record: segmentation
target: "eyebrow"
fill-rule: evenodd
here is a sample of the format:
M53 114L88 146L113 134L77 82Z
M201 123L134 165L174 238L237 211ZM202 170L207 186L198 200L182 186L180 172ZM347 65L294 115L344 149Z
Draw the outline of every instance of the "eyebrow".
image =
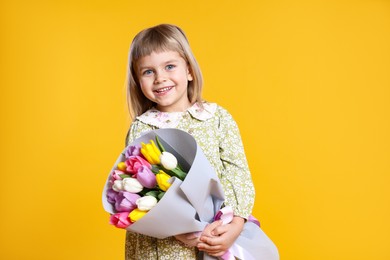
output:
M164 62L164 65L171 63L179 62L179 60L177 59L174 59ZM139 70L142 71L142 70L151 68L151 66L142 66L144 67L139 67Z

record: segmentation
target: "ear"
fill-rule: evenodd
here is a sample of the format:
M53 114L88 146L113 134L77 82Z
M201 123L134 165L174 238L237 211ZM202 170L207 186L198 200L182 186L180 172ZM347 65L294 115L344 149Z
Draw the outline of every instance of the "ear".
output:
M193 81L193 77L191 71L190 72L189 68L187 68L187 80L189 81Z

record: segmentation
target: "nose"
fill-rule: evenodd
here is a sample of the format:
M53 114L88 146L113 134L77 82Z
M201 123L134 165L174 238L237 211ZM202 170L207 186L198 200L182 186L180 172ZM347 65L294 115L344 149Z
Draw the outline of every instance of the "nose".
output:
M167 77L166 79L166 73L163 72L165 71L157 71L155 74L155 84L159 84L166 81Z

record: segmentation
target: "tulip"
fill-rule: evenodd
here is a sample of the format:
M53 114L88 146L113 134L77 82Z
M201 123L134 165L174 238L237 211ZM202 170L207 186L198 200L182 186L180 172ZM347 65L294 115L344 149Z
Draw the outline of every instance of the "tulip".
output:
M161 156L160 157L161 164L164 168L168 170L172 170L177 167L178 162L175 156L172 154L168 152L162 152Z
M111 224L117 227L117 228L121 228L125 229L127 227L131 224L129 216L129 212L122 212L118 213L111 215L110 220L110 224Z
M146 159L149 163L154 164L160 164L160 157L161 153L157 146L156 145L152 139L150 142L151 143L145 144L146 143L141 143L142 146L141 151L142 154Z
M111 175L111 180L112 184L115 180L122 180L122 177L119 175L126 174L122 171L118 170L114 170Z
M142 211L138 209L133 209L135 210L131 211L129 215L128 215L131 222L135 222L142 218L145 214L146 216L147 211Z
M137 193L143 190L143 186L140 183L136 178L126 178L122 180L123 190L133 193Z
M138 207L137 206L136 201L142 197L137 194L136 194L128 192L122 192L118 194L117 195L115 199L115 209L119 212L129 212L133 210Z
M162 191L166 191L171 185L171 183L169 183L169 179L172 177L163 171L161 169L156 175L156 180L159 187Z
M140 156L141 154L140 149L142 148L139 146L130 146L126 149L125 153L125 157L128 158L132 156Z
M113 190L114 189L108 189L106 193L107 201L110 203L115 203L115 199L118 194L118 192Z
M140 197L140 198L136 200L136 204L139 210L146 211L148 211L154 207L157 203L157 199L155 197L151 196L143 196L145 197Z
M130 156L126 161L126 167L127 165L126 171L131 173L136 174L141 166L145 166L151 169L151 167L150 163L141 157L139 156Z
M176 158L173 154L163 151L160 157L161 165L169 172L171 176L174 176L183 181L186 176L186 174L181 168L178 164L178 162Z
M125 163L123 162L119 162L117 166L117 168L121 171L125 171L127 167Z
M112 188L113 190L118 192L122 190L123 190L123 184L122 180L115 180L112 186Z
M154 188L156 185L156 178L152 171L147 167L145 166L140 166L136 175L136 179L141 183L141 185L147 188Z

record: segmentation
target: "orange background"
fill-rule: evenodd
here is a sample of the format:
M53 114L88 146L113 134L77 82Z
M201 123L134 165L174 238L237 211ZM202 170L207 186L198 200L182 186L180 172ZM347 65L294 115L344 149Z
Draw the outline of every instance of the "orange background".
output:
M0 186L0 259L124 259L124 231L108 225L108 216L101 206L101 193L105 179L124 144L125 134L130 123L126 108L124 82L129 44L136 33L142 29L161 23L175 23L185 30L205 77L204 97L227 108L239 124L257 192L254 214L261 220L263 229L277 245L282 259L301 260L390 259L389 241L390 225L390 147L389 137L390 59L390 2L385 0L275 1L162 1L19 1L1 0L0 5L0 85L1 155L0 168L2 179Z

